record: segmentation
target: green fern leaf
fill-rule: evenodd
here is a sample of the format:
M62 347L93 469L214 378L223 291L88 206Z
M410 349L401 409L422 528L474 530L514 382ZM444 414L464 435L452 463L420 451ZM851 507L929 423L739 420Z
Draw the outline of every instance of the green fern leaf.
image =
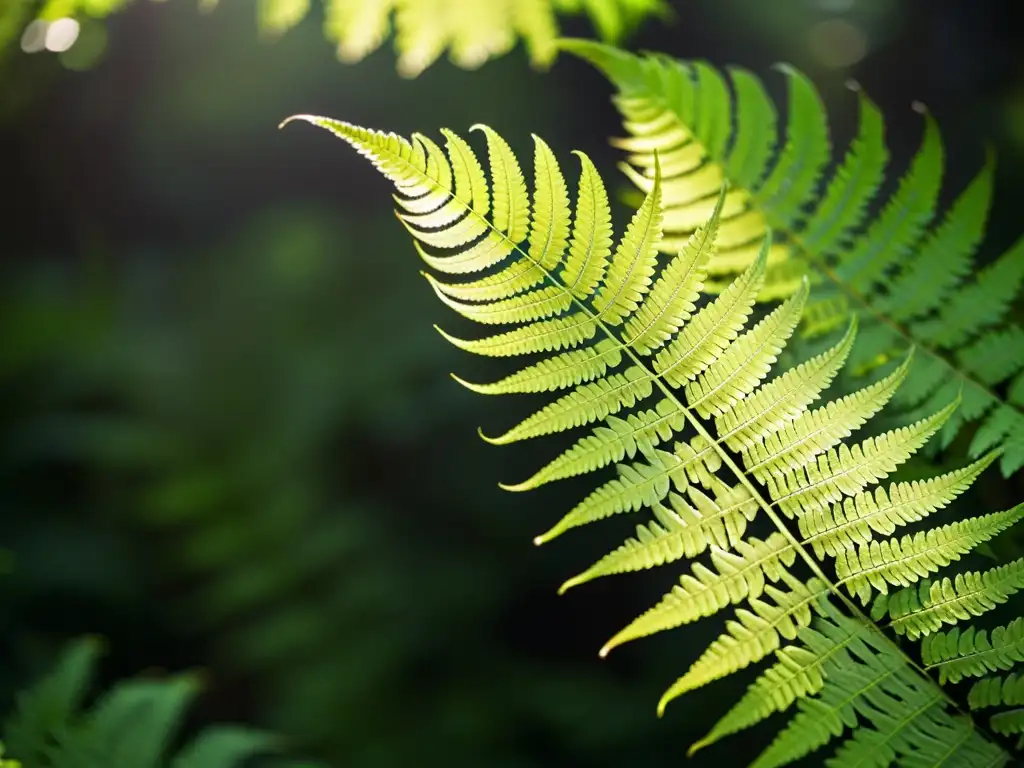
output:
M605 340L593 346L574 350L539 362L492 384L471 384L453 375L454 379L469 389L480 394L508 394L553 391L578 385L603 376L608 369L617 367L621 361L621 351L609 341Z
M650 299L638 307L625 326L625 332L629 345L643 355L648 355L670 340L679 329L691 316L696 306L706 273L706 263L712 256L724 194L724 189L708 225L697 229L681 252L663 270L651 292Z
M1006 756L999 748L980 737L969 721L950 717L944 710L943 693L905 664L905 659L875 630L854 625L838 626L835 611L829 611L829 620L819 619L819 627L829 634L831 641L821 664L825 683L817 696L798 700L798 714L751 766L769 768L784 765L811 753L850 728L854 732L825 764L833 768L863 765L891 765L894 761L908 765L1004 765Z
M921 582L919 588L906 588L891 595L880 594L876 599L872 609L873 618L880 619L887 614L891 617L888 626L899 634L906 634L911 640L936 631L944 624L954 624L983 614L1006 602L1010 596L1024 587L1024 560L1020 559L984 572L968 572L934 582L927 580Z
M536 144L534 179L550 192L526 193L518 163L498 134L483 128L489 149L486 173L467 143L445 130L448 167L424 139L407 140L333 120L301 117L336 134L369 158L397 186L399 208L442 223L428 229L406 222L421 255L443 276L429 278L441 300L484 326L495 317L517 327L479 342L453 340L458 346L493 357L545 351L550 355L492 385L466 385L488 393L569 390L491 443L507 443L599 423L526 481L506 488L518 491L615 465L616 477L602 481L535 543L608 517L652 509L654 520L637 524L637 535L561 586L561 592L593 579L690 559L689 572L661 602L613 637L602 649L731 610L724 632L662 696L659 714L673 698L775 656L777 660L742 701L696 748L798 702L799 712L757 764L782 765L855 728L836 753L835 764L846 766L876 754L919 764L978 760L995 765L1005 754L957 716L950 698L848 599L841 587L866 605L875 593L912 585L1024 518L1024 506L877 541L951 503L997 457L995 453L941 477L880 487L879 483L944 427L960 403L956 392L909 426L871 434L850 446L846 441L891 401L910 372L913 356L875 383L810 410L849 360L858 326L853 320L840 340L824 352L774 377L773 371L811 296L807 279L790 280L783 303L754 324L750 316L777 249L766 235L735 279L710 301L698 294L710 254L720 249L739 196L721 186L721 172L708 172L697 200L710 218L678 242L678 252L661 266L654 259L665 225L680 213L664 203L679 192L661 176L692 162L687 133L676 131L682 151L633 138L630 151L650 153L652 174L644 200L613 252L605 185L584 155L571 231L567 233L561 172L545 145ZM817 182L825 138L809 147L786 145L799 170L791 180L766 175L773 199L797 201ZM762 176L765 152L753 143L738 162L751 178ZM711 111L696 120L724 148L730 128ZM542 273L527 289L514 278L503 295L487 277L530 272ZM713 92L725 86L713 69L695 65L694 76ZM792 109L808 110L815 98L809 85L790 72L801 94ZM487 298L452 299L466 282L487 288ZM935 184L910 179L902 197L918 199ZM775 529L762 539L747 536L748 525L759 517ZM899 222L882 217L893 238L913 239ZM551 315L539 320L530 307L551 300ZM865 276L876 269L874 252L862 251ZM805 581L793 573L799 560L813 574ZM466 278L480 264L492 274ZM765 105L747 94L754 112Z
M729 675L762 659L779 648L782 639L793 640L800 628L809 626L816 602L826 594L828 589L812 578L807 586L796 581L784 571L779 571L791 588L787 592L768 585L763 590L772 599L772 604L754 597L749 600L750 610L740 608L736 612L737 619L726 622L726 632L711 644L685 675L677 680L663 695L657 707L660 715L671 700L687 692Z
M856 392L811 411L806 411L780 430L768 434L761 443L756 443L744 452L744 463L750 473L761 482L767 482L771 477L785 478L807 466L811 460L829 450L851 434L885 406L905 378L911 361L909 357L903 365L885 378Z
M861 492L865 487L885 477L923 445L960 404L956 400L937 413L910 426L897 429L877 437L870 437L850 448L841 442L838 450L831 449L818 457L816 462L781 476L767 476L766 481L770 495L789 517L801 517L818 513L828 505L837 501L844 495L853 495Z
M746 454L762 441L763 435L775 425L791 423L800 417L808 405L816 400L832 381L849 355L856 334L857 324L854 318L843 338L829 350L791 369L757 390L755 394L739 402L716 419L716 428L731 449Z
M928 669L938 669L941 681L957 682L965 677L979 677L989 672L1009 669L1024 658L1024 617L1015 619L1007 625L993 629L990 641L988 632L970 627L961 632L958 627L946 632L927 636L922 645L922 658Z
M998 457L994 452L969 466L928 480L891 484L887 491L877 487L874 493L864 493L799 518L798 524L805 541L813 546L819 559L825 554L835 557L842 551L853 549L870 541L874 533L890 535L899 527L922 520L935 511L946 506L969 486Z
M171 768L223 768L239 763L252 755L271 751L275 746L275 739L265 733L245 728L226 726L219 726L204 730L178 754L171 764Z
M620 461L625 457L634 458L638 451L648 452L662 442L668 440L686 425L686 417L682 410L672 400L662 399L654 409L642 411L629 415L625 420L612 415L605 419L606 426L597 427L592 434L582 439L527 480L513 485L502 485L506 490L519 491L535 488L546 483L595 471L611 463Z
M712 546L711 553L712 570L699 563L692 565L692 575L684 575L676 586L656 605L621 631L602 648L601 655L605 655L613 648L626 642L679 626L716 613L728 605L759 597L765 590L767 581L775 582L782 578L785 566L793 566L795 554L783 534L774 533L765 542L754 538L737 541L733 552Z
M758 677L741 700L722 718L706 736L691 747L690 753L714 743L726 736L752 726L776 712L784 711L799 699L818 693L825 685L825 666L835 655L843 652L852 643L861 648L861 653L869 653L860 636L866 631L866 626L840 614L824 602L828 620L817 621L814 626L801 628L798 632L802 645L788 645L776 651L777 661Z
M1014 673L1003 677L990 677L980 680L973 685L968 695L968 702L972 710L1005 705L1012 706L1024 704L1024 683L1019 675Z
M946 424L938 444L945 448L966 424L978 423L970 448L973 458L1002 445L1001 469L1008 477L1024 464L1024 398L1005 395L1003 390L1024 367L1024 336L1009 319L1009 309L1024 283L1024 238L974 278L973 259L983 235L991 197L993 158L942 216L937 209L944 164L941 136L935 122L926 114L922 144L893 194L880 194L888 159L879 112L862 93L860 131L831 175L825 172L832 160L825 111L810 81L791 68L781 67L789 86L789 105L782 144L773 107L760 82L749 73L731 69L727 78L707 65L652 55L635 56L594 42L567 39L560 47L596 65L619 90L615 100L630 138L614 142L628 152L627 176L644 191L650 187L655 153L661 160L666 211L663 249L671 253L708 214L714 183L731 182L721 216L718 252L708 265L709 274L723 277L746 270L770 226L777 233L758 300L785 298L805 272L820 289L808 312L804 334L825 333L843 324L851 312L859 313L863 328L852 370L867 373L914 346L921 360L910 372L906 395L908 408L929 398L927 414L962 390L963 406ZM728 282L709 279L706 288L720 291ZM881 211L867 218L870 205Z
M647 525L637 525L637 538L632 538L579 575L565 582L560 589L560 593L598 577L646 569L675 561L684 557L692 558L714 545L723 556L741 545L747 524L757 513L756 503L743 486L729 488L723 484L718 490L718 499L713 501L694 486L687 487L689 501L674 493L667 494L671 509L657 500L650 504L655 520Z
M992 716L990 720L990 727L997 733L1004 735L1017 734L1024 733L1024 709L1016 709L1008 711L1002 712Z
M866 606L872 595L872 587L885 594L889 585L906 586L948 564L1019 521L1024 515L1024 504L1008 511L972 518L897 539L893 538L871 543L841 552L837 556L836 568L840 583L845 585L851 594L858 596Z

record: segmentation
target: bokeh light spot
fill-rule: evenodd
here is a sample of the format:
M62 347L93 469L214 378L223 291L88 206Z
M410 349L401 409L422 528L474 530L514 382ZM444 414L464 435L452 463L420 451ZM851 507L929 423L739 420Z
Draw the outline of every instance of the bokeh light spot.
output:
M868 38L862 29L846 19L835 18L823 21L813 25L809 35L809 45L812 52L824 66L835 68L843 68L851 66L864 58L868 50Z
M44 50L46 42L47 32L49 26L49 22L42 20L34 20L27 26L22 35L20 43L22 50L27 53L35 53Z
M58 53L68 51L78 38L80 29L79 23L71 18L60 18L50 24L46 31L45 40L45 46L47 50Z
M77 41L70 50L58 54L59 60L65 68L75 71L86 71L97 65L105 54L108 44L108 33L104 24L96 21L83 20Z

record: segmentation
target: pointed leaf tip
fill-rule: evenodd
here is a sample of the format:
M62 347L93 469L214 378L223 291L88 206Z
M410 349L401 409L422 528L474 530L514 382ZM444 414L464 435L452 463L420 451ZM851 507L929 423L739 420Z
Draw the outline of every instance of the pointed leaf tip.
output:
M697 752L713 743L707 736L690 745L687 751L687 758L692 757Z
M490 445L504 445L513 441L508 439L506 435L501 435L497 437L490 437L483 433L482 428L478 427L477 432L479 437Z
M301 121L316 125L320 121L327 119L325 118L307 114L295 114L282 121L278 126L279 130L293 122Z
M535 545L539 546L548 542L556 538L565 532L566 528L564 527L562 522L560 522L547 531L535 537L534 540Z
M509 484L499 482L498 485L500 489L510 492L520 492L528 490L531 488L527 481L519 483Z
M452 372L448 374L451 378L462 386L471 391L480 394L491 394L485 385L474 384L463 379L454 373Z
M559 588L557 592L558 595L563 595L572 588L586 582L587 580L582 573L565 581Z

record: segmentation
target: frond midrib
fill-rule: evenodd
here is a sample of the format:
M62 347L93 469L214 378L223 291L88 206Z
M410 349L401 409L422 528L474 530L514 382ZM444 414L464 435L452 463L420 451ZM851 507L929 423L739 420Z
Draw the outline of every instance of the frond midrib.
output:
M456 197L454 190L446 190L407 159L377 145L376 150L387 154L403 163L435 189L445 193L462 204L470 215L483 222L487 229L505 240L518 254L544 273L546 279L569 294L572 304L584 313L608 339L617 345L632 360L633 364L645 372L667 398L674 402L697 432L718 452L723 463L746 488L780 533L784 535L812 572L826 586L826 590L836 596L852 614L865 623L898 653L905 663L927 679L951 706L969 718L974 728L979 728L962 708L934 679L930 674L882 631L873 621L824 574L817 562L775 513L760 491L740 468L729 454L711 435L700 420L684 405L659 374L649 369L632 348L620 340L603 320L567 289L557 277L498 229L484 216L474 210L472 203Z

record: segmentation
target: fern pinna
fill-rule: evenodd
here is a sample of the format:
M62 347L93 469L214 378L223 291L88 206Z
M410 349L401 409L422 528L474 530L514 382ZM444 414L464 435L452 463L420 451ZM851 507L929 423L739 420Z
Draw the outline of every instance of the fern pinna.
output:
M1022 519L1024 505L898 536L897 529L923 520L958 496L998 456L991 452L968 466L924 481L878 484L951 419L958 397L910 426L844 443L891 399L907 377L911 356L888 376L840 399L810 408L846 363L858 328L853 321L833 348L772 378L771 367L798 325L810 292L806 280L756 325L749 318L766 279L772 238L765 237L753 262L712 301L701 296L729 197L721 192L709 218L661 265L664 188L658 159L649 193L614 247L607 192L592 162L582 152L574 218L563 174L549 146L535 137L533 196L509 144L485 125L489 175L463 137L444 129L445 149L418 133L409 140L326 118L298 116L345 139L396 185L398 213L423 259L438 275L427 279L441 301L472 321L511 328L475 340L445 337L464 350L495 358L540 354L543 358L493 383L465 385L490 394L567 391L502 435L484 438L500 445L602 422L529 479L508 488L520 491L617 464L617 477L604 482L536 541L540 544L583 524L649 507L655 516L634 537L563 586L563 590L592 578L690 560L690 570L663 600L611 639L602 650L737 606L723 633L664 694L659 711L673 698L776 655L745 696L697 746L702 746L797 704L797 714L755 763L760 768L788 764L855 727L830 764L1003 765L1009 754L957 708L952 698L861 610L869 605L916 636L985 612L1020 587L1019 569L961 577L915 596L898 592L885 601L891 587L909 587ZM774 529L763 541L746 532L757 517ZM963 652L968 644L947 642L925 653L926 662L941 651Z
M719 254L709 263L710 287L753 263L768 227L776 233L759 299L770 300L787 295L809 273L817 296L805 312L804 333L814 336L843 326L852 311L859 313L863 329L848 366L854 374L874 370L914 347L917 352L906 384L894 399L914 419L931 412L961 392L962 405L941 430L939 446L946 447L966 423L980 421L969 448L974 458L1001 444L1003 473L1008 476L1024 465L1024 332L1008 315L1024 279L1024 237L988 266L977 271L972 259L984 233L993 184L992 157L942 216L936 211L944 164L943 144L935 121L926 114L923 144L889 198L879 195L888 159L881 113L861 91L859 131L841 161L833 162L826 114L814 86L799 72L782 65L790 89L782 143L776 110L757 77L741 69L730 69L727 77L706 63L678 61L659 55L637 56L591 41L571 40L561 46L597 66L619 90L614 102L624 118L629 137L616 143L630 154L623 170L642 191L653 184L655 151L661 156L665 210L663 251L671 253L709 216L722 181L731 183L720 225Z

